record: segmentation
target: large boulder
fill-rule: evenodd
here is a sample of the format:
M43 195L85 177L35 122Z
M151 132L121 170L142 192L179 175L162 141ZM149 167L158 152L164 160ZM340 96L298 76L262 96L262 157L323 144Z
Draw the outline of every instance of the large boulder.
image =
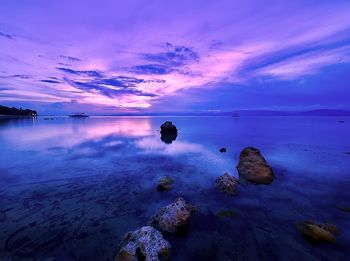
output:
M302 234L306 239L313 243L324 243L322 242L334 243L336 240L335 236L339 234L339 229L334 225L329 223L321 224L320 224L308 221L310 222L305 222L297 224L297 228Z
M223 193L230 196L235 196L238 194L237 189L238 180L235 177L231 176L227 173L224 174L216 179L215 184L216 188Z
M258 149L251 147L247 147L242 150L237 167L240 177L241 178L247 181L258 184L270 184L274 179L274 175L272 169L268 164L264 157L263 157Z
M168 241L165 240L160 232L150 226L144 226L137 230L129 232L125 234L123 239L120 244L120 249L114 261L135 261L139 260L152 261L161 261L170 259L170 251L171 247Z
M176 126L171 123L173 122L167 121L166 122L162 124L160 128L161 128L161 134L177 134L177 130Z
M190 217L196 209L193 205L186 201L182 198L177 198L175 202L160 209L155 215L151 217L148 224L164 232L173 233L179 233L185 231L187 227Z

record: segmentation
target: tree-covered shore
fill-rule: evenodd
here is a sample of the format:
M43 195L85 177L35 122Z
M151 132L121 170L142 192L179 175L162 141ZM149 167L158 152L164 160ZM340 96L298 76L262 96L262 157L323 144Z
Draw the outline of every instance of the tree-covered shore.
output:
M18 109L14 107L10 108L11 107L1 106L0 104L0 115L11 116L37 116L37 112L35 110L25 109L21 109L23 108Z

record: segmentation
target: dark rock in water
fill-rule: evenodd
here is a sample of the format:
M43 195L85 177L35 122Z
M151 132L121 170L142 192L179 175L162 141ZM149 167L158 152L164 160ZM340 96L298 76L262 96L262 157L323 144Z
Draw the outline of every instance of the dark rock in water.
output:
M335 205L336 208L342 211L346 212L350 212L350 207L343 206L339 205Z
M158 192L168 191L172 190L172 185L174 182L174 180L170 177L163 177L165 178L161 178L158 183L157 188Z
M215 185L218 190L230 196L234 196L238 194L237 190L236 189L238 182L238 180L232 176L231 176L227 173L225 173L225 174L217 178L215 182Z
M220 218L227 218L231 217L230 218L238 216L237 215L237 213L235 211L227 209L221 209L223 210L219 210L215 215Z
M306 239L313 243L320 243L327 242L334 243L336 240L335 236L339 234L339 230L335 225L327 223L323 224L319 224L314 222L304 222L296 225L298 230L301 232Z
M349 152L344 153L350 155L350 152Z
M164 143L169 144L170 144L174 141L176 140L177 136L177 132L175 133L161 133L161 139Z
M226 148L220 148L220 150L218 151L222 152L222 153L227 151Z
M161 139L164 143L169 144L171 144L175 139L176 141L177 135L177 130L176 126L171 123L173 122L167 121L166 122L162 124L160 128L161 128Z
M247 147L243 149L240 155L239 163L237 167L240 177L250 182L258 184L270 184L274 179L274 175L272 169L264 158L260 153L258 149L251 147Z
M152 227L148 226L144 226L137 230L126 233L120 245L120 249L114 261L135 261L139 260L154 261L161 261L170 259L170 253L171 247L168 241L164 239L161 233Z
M187 202L182 198L177 198L175 202L160 209L157 214L150 218L149 225L150 225L164 232L173 233L179 233L186 230L191 215L195 212L196 208L191 204Z
M162 124L160 128L161 128L161 132L162 134L173 133L171 134L177 133L177 129L175 125L171 124L173 123L169 121L166 121L166 122Z
M345 121L344 120L340 120L339 123L344 123Z

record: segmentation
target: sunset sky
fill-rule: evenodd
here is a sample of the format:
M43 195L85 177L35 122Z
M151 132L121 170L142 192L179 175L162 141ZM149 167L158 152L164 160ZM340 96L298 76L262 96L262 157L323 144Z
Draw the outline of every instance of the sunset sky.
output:
M145 0L129 1L7 0L0 0L0 105L19 106L36 109L41 113L58 113L85 112L95 114L177 112L215 112L248 109L278 110L341 109L350 109L350 1L299 0L289 1L274 0L218 1L187 1Z

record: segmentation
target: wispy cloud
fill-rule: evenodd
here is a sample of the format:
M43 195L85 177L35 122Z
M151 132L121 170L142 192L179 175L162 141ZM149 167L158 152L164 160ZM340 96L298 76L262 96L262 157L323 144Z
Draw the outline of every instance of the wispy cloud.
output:
M231 1L211 2L204 5L200 2L189 3L181 0L175 5L170 6L159 0L150 3L144 0L99 6L86 1L86 7L78 13L74 11L78 6L67 2L63 0L53 5L41 0L35 4L20 4L10 1L5 5L0 23L5 26L0 33L0 83L10 89L2 90L1 102L13 99L53 103L69 103L73 100L82 106L102 107L109 111L113 108L117 111L128 110L161 109L160 104L167 99L180 99L182 108L201 101L200 94L211 90L211 99L218 103L223 86L245 85L249 88L261 78L267 77L272 81L297 81L306 77L321 77L321 70L336 65L350 66L350 40L349 36L350 20L350 4L342 1L309 3L299 0L287 3L274 0L269 5L253 0L236 3ZM185 95L191 90L199 90L196 99L190 99ZM233 87L228 97L235 98L235 91ZM21 11L27 15L19 17L14 14ZM111 11L116 9L120 10L118 17ZM267 97L271 91L264 89ZM142 4L144 8L134 8Z
M10 40L14 39L14 35L8 33L2 32L0 30L0 37L5 37L3 38L12 39Z

